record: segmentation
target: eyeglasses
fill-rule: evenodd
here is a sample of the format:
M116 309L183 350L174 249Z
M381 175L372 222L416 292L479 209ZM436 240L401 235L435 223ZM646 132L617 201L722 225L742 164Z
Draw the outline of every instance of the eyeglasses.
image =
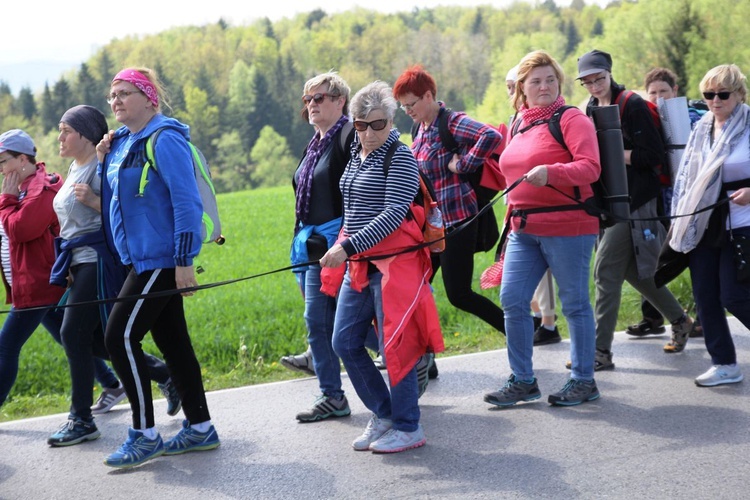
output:
M595 79L591 81L581 81L580 85L587 88L591 88L598 85L605 80L606 80L606 76L602 76Z
M302 100L304 105L308 105L312 100L317 104L321 104L325 99L326 97L335 98L339 96L327 93L317 93L313 95L303 95Z
M421 100L423 96L420 96L420 97L410 104L404 104L400 105L400 109L406 112L411 111L416 104Z
M728 100L732 93L733 92L727 91L723 91L725 92L703 92L703 95L706 100L709 101L713 100L716 96L718 96L720 100Z
M353 125L356 131L361 132L365 132L369 126L373 131L381 131L386 127L388 123L388 119L380 119L369 122L361 121L354 121Z
M107 95L106 98L108 104L111 104L117 100L123 101L129 96L133 94L141 93L140 89L135 91L122 91L115 93L114 92Z

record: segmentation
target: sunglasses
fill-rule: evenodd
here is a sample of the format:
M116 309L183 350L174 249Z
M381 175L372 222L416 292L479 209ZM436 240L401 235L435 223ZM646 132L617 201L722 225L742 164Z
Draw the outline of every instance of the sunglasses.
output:
M334 98L339 96L337 96L327 93L317 93L313 95L303 95L302 98L303 104L307 105L313 100L316 104L320 104L326 99L324 98L328 97Z
M356 131L361 132L365 132L369 126L373 131L381 131L386 127L388 123L388 119L380 119L369 122L361 121L354 121L353 125Z
M718 96L720 100L728 100L732 92L728 91L723 91L725 92L703 92L703 95L705 99L709 101L714 99L717 95Z

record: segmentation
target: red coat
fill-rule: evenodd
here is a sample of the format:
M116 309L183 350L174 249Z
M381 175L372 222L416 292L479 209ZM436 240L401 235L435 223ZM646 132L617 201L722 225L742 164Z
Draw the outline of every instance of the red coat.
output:
M4 194L0 195L0 219L9 241L12 278L11 302L16 309L57 303L66 289L49 284L50 272L55 259L54 250L54 239L59 233L59 221L53 209L53 199L63 183L63 179L57 174L47 174L43 163L39 163L35 174L25 179L21 185L21 191L26 193L19 202L19 196Z
M432 272L429 249L425 248L385 259L371 261L383 275L382 288L384 324L375 326L384 338L386 364L391 385L397 385L415 365L419 357L426 352L438 353L444 351L444 344L437 310L429 281ZM395 231L365 253L354 255L352 259L393 253L423 243L422 233L417 222L405 220ZM346 264L336 268L324 268L321 273L322 286L321 291L331 296L335 296L343 280ZM349 271L353 290L360 291L368 286L367 261L349 261Z

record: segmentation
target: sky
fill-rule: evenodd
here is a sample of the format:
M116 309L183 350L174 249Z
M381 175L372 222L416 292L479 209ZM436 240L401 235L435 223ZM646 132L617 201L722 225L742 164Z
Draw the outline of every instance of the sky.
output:
M50 1L46 0L27 0L7 3L3 7L2 41L0 45L0 79L10 84L15 93L24 85L29 85L35 90L46 81L54 82L63 71L75 68L112 40L131 35L153 34L178 26L212 24L222 18L234 27L247 24L256 19L266 17L274 21L319 8L330 14L348 10L356 6L388 13L412 11L415 7L428 8L440 5L491 5L498 8L507 7L514 0L255 0L251 2L238 0L154 0L142 2L130 0L118 0L114 2L87 0ZM558 5L568 5L571 0L558 0ZM604 0L587 0L600 2Z

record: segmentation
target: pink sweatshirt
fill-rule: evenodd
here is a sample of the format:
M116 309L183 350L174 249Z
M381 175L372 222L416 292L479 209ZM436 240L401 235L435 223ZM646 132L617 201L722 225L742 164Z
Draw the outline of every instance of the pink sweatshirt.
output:
M560 123L567 150L556 141L549 131L548 124L544 123L512 137L500 158L500 168L509 186L536 166L543 165L547 167L548 183L571 196L575 196L574 187L578 185L582 200L590 198L593 194L590 184L598 179L601 171L598 144L593 123L585 114L576 108L571 108L563 112ZM575 236L587 234L598 234L598 219L581 210L529 214L523 232L539 236ZM547 187L537 187L526 182L522 182L509 193L509 210L517 209L571 205L574 201ZM512 231L520 231L521 217L512 217ZM527 123L521 123L519 131L524 129Z

